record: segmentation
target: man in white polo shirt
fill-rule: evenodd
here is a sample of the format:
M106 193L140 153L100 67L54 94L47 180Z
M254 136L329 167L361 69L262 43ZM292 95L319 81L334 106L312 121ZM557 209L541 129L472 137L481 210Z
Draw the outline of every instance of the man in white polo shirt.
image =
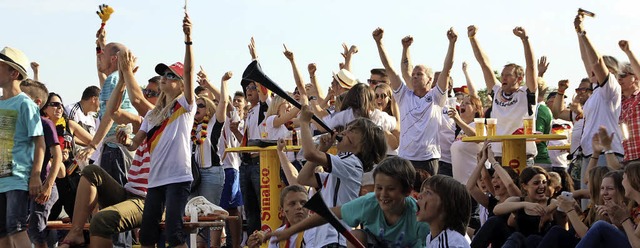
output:
M443 68L437 81L437 86L432 89L433 77L433 70L423 65L418 65L413 69L411 80L412 90L404 83L391 65L382 42L383 30L379 27L373 33L381 60L385 68L395 98L399 106L401 127L400 134L400 144L398 150L398 156L410 160L415 168L425 170L433 176L438 172L438 160L440 156L437 131L440 124L441 113L446 101L447 82L453 62L454 48L457 36L453 30L449 30L447 34L449 45Z
M477 29L474 25L468 26L468 36L470 40L474 54L482 69L486 86L493 94L492 109L489 117L498 119L496 130L496 135L509 135L523 126L523 118L527 117L531 117L535 120L534 108L537 101L537 79L536 81L537 70L534 60L533 52L528 40L525 30L521 27L514 28L513 33L520 38L523 43L525 54L526 66L526 70L516 64L511 63L504 66L501 74L500 83L494 74L488 58L479 45L475 37ZM538 153L534 141L526 143L527 156L533 158ZM502 144L498 142L491 146L496 157L502 157ZM526 86L521 86L522 82L526 78Z

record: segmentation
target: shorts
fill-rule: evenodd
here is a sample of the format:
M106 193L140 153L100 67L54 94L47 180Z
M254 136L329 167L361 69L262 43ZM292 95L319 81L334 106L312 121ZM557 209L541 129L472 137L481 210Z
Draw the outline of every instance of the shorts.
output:
M51 194L49 200L43 205L36 203L34 200L30 200L30 207L31 207L29 219L29 226L27 231L30 239L32 243L37 244L45 244L47 241L47 237L49 233L46 229L47 224L47 220L53 206L58 199L58 191L56 185L54 185L51 190Z
M201 183L193 193L192 191L190 198L198 196L202 196L210 202L214 204L219 206L224 185L225 181L225 173L221 166L211 166L207 168L200 168L201 178Z
M242 194L240 188L239 171L233 168L224 168L225 176L225 180L220 201L220 205L223 209L228 210L232 208L236 208L243 205Z
M29 192L22 190L13 190L1 193L0 194L0 239L26 230L28 221L29 211Z

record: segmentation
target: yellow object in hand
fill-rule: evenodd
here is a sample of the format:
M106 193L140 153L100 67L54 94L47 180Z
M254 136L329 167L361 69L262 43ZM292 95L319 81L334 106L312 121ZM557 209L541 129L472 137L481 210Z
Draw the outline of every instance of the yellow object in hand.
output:
M99 11L96 11L97 15L99 16L102 21L103 24L107 22L109 20L110 16L114 11L114 10L111 6L104 4L100 5L99 6Z

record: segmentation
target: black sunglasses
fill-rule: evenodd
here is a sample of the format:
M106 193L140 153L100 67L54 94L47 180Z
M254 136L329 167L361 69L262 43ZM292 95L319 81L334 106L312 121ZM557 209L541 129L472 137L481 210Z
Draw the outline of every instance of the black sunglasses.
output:
M202 104L197 104L197 107L200 108L206 108L206 105L201 103Z
M387 94L385 93L380 94L376 93L375 96L376 98L380 98L383 99L387 97Z
M375 80L369 79L366 81L370 84L375 85L379 83L386 83L386 81L384 80Z
M49 106L57 108L62 108L62 103L58 102L50 102L46 105Z
M143 89L143 94L148 98L155 97L159 96L159 92L158 91L154 91L149 89Z

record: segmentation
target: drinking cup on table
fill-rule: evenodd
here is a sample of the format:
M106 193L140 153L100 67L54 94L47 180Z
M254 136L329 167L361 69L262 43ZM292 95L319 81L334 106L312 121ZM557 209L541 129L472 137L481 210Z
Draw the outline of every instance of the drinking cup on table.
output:
M487 136L495 136L496 134L496 129L497 119L495 118L487 118L486 120L486 124Z
M486 136L485 123L485 118L474 118L475 128L476 132L476 136Z
M523 131L525 135L532 135L534 131L534 121L533 117L524 117L523 120Z

